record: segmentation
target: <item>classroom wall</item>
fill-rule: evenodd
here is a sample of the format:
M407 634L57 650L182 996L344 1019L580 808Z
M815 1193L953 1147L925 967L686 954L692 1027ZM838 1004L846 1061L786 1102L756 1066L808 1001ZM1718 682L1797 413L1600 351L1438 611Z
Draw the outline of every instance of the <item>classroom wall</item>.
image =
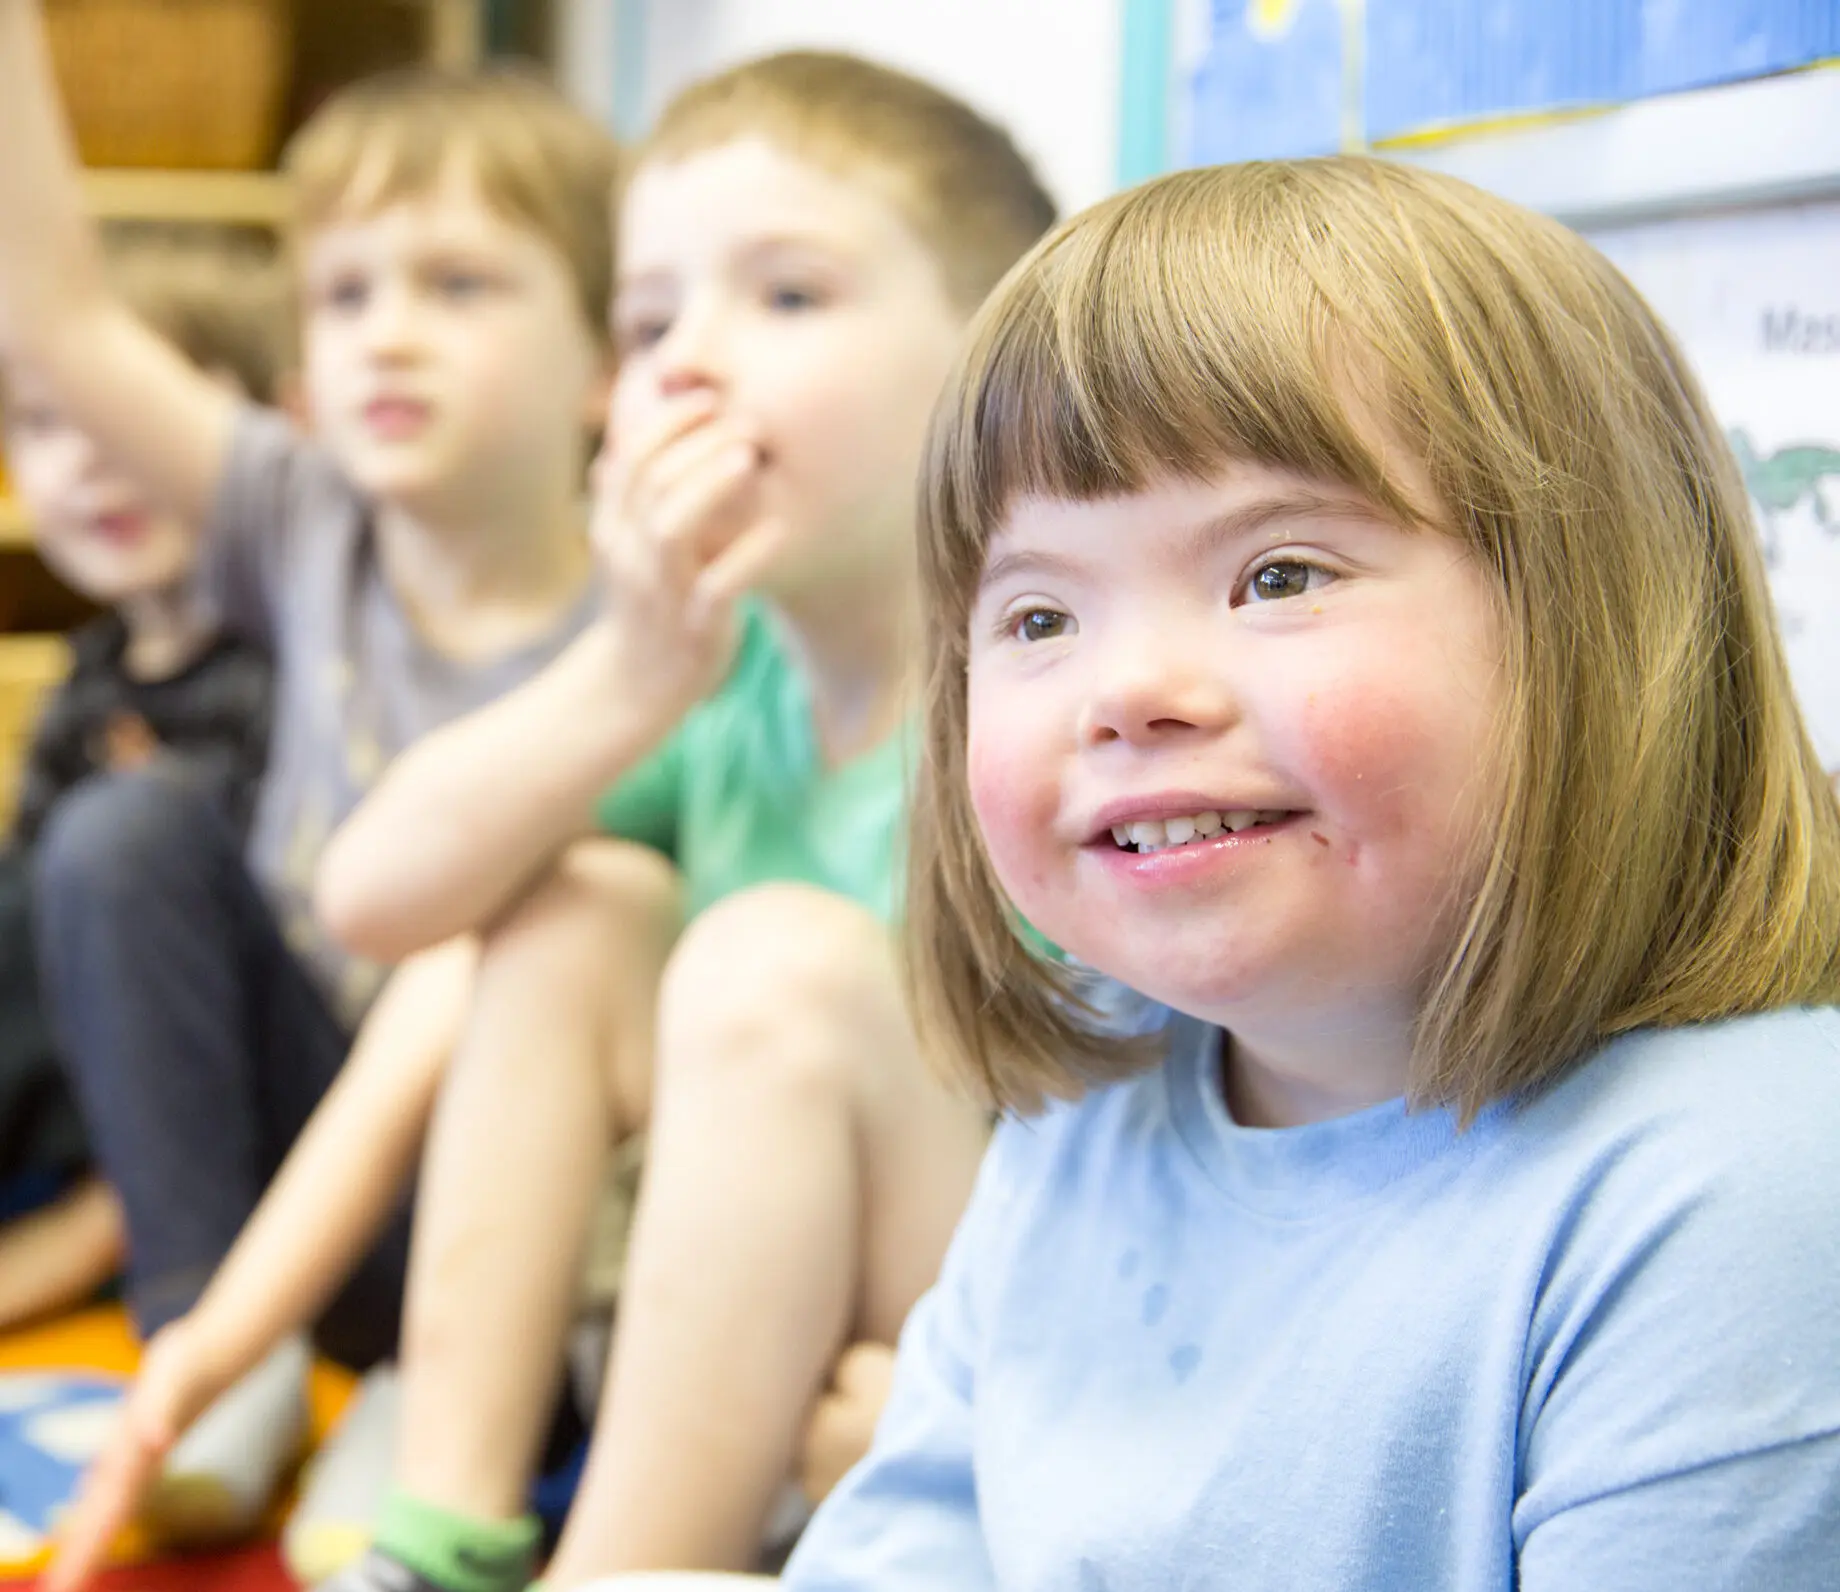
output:
M643 70L638 76L646 118L682 84L713 69L764 52L799 45L852 50L941 83L1010 128L1066 210L1089 204L1114 187L1118 132L1120 0L928 0L923 4L884 0L622 0L638 9L637 25L621 32L643 50Z

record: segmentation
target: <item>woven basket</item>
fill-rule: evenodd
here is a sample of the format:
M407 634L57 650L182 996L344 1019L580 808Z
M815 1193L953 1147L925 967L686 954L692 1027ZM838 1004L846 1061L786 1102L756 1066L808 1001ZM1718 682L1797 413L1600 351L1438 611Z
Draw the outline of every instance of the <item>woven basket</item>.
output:
M52 56L83 161L92 166L253 169L267 166L274 153L286 83L289 49L289 0L48 0L45 15Z

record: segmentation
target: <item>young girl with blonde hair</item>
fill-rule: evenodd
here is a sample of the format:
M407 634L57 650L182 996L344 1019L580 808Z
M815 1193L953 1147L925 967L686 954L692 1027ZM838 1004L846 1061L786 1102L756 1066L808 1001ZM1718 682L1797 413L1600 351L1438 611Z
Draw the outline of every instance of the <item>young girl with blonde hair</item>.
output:
M786 1575L791 1586L1352 1589L1816 1589L1840 1563L1840 1162L1840 817L1796 712L1736 469L1677 348L1620 275L1565 229L1454 181L1363 159L1183 172L1098 206L1051 235L988 304L933 423L920 534L930 682L908 922L924 1027L1009 1109L938 1286L911 1318L877 1447L820 1513ZM1076 960L1041 960L1017 928L1023 918Z

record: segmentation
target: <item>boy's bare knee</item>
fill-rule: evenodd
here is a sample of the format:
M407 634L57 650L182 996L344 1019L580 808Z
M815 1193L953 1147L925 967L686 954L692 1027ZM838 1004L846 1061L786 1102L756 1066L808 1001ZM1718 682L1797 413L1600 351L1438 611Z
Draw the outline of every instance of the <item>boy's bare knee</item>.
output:
M558 934L581 933L598 940L616 939L623 934L673 934L681 914L679 877L670 862L652 849L620 840L598 839L576 843L492 924L485 935L485 954L491 957L536 938L547 940Z
M779 882L735 894L698 917L684 933L665 971L659 1006L659 1061L666 1070L732 1068L749 1083L817 1089L830 1093L854 1088L861 1053L875 1046L877 1031L899 1017L900 1005L891 940L885 927L868 912L839 896L808 886Z

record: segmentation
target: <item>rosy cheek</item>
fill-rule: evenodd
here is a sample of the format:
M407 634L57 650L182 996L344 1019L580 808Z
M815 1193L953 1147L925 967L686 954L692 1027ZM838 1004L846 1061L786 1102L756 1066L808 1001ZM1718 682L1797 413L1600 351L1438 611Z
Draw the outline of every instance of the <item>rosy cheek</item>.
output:
M1052 818L1052 792L1043 788L1036 761L1014 742L1000 735L982 739L974 736L968 748L968 780L971 802L993 866L1003 887L1024 906L1044 870L1044 852Z
M1280 757L1302 780L1306 791L1327 818L1357 831L1387 828L1410 806L1426 772L1426 759L1436 753L1424 734L1422 702L1401 691L1370 683L1308 693L1287 731L1278 732L1286 747Z

